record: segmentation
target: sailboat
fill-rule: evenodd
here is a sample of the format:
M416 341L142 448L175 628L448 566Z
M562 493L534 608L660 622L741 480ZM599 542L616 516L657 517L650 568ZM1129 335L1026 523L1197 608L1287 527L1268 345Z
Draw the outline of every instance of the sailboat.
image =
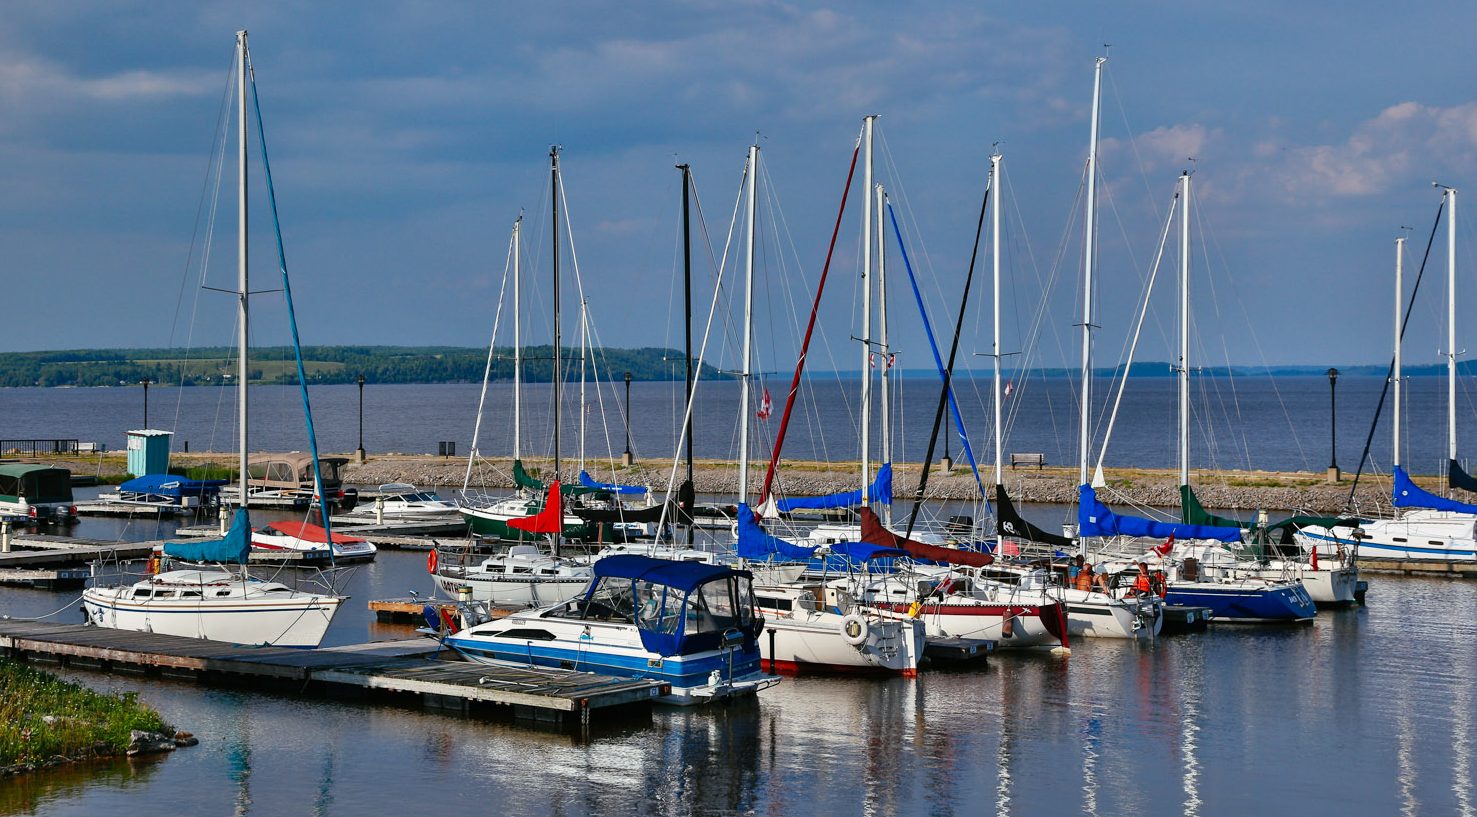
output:
M1401 464L1401 336L1399 260L1403 253L1397 251L1397 281L1395 351L1391 373L1394 389L1393 506L1406 511L1396 518L1328 526L1306 526L1296 535L1299 543L1322 559L1336 561L1351 553L1361 560L1380 563L1408 563L1436 566L1477 563L1477 505L1439 496L1417 486ZM1477 491L1477 481L1464 471L1458 461L1456 422L1456 189L1443 187L1443 207L1447 221L1447 386L1448 488Z
M251 550L251 525L246 505L248 470L248 298L247 187L248 80L253 101L255 95L246 30L237 32L239 142L238 241L238 387L240 491L232 524L220 540L165 544L164 557L203 565L167 570L134 583L86 588L81 601L89 621L97 626L230 642L291 647L317 647L345 597L307 592L251 576L245 566ZM282 258L283 281L293 327L294 347L298 346L285 262ZM308 423L310 442L316 460L316 444L309 412ZM308 406L299 347L299 379L304 385L304 407ZM321 497L322 477L317 477Z

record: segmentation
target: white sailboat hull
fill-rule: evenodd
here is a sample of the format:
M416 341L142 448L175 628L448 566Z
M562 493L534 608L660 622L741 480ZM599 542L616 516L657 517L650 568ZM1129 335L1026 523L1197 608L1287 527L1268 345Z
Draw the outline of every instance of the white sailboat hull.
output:
M304 594L292 598L232 599L220 602L196 599L130 599L131 586L85 589L82 600L85 612L92 624L115 629L154 633L240 644L311 648L319 645L342 600L338 597Z

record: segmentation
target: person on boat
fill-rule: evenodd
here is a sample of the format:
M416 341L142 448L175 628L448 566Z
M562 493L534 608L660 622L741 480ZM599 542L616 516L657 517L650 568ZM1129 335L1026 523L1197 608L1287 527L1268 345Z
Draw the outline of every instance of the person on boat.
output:
M1093 568L1090 563L1084 563L1082 558L1079 554L1077 560L1081 565L1074 579L1074 585L1075 589L1091 593L1094 581Z
M1078 554L1068 563L1067 572L1067 577L1070 583L1075 583L1085 564L1085 558L1082 554Z
M1138 572L1134 580L1133 590L1136 596L1149 596L1154 594L1152 578L1150 576L1147 564L1143 562L1137 562Z

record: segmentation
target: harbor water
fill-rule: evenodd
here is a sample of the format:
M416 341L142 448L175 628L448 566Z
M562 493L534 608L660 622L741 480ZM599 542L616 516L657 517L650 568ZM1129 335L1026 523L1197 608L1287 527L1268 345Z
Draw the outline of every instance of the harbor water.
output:
M560 815L670 814L1085 815L1472 815L1477 807L1473 750L1477 704L1470 676L1477 666L1477 584L1454 580L1375 576L1367 607L1321 612L1312 624L1285 627L1215 626L1209 632L1140 643L1078 639L1069 657L999 653L983 671L925 671L916 679L792 677L752 701L598 721L589 738L527 724L195 685L187 682L69 670L63 672L94 687L135 691L179 727L197 733L202 745L156 759L112 762L0 780L0 813L50 815L380 814L395 811ZM374 563L354 569L347 587L351 596L326 639L334 644L414 636L410 626L376 623L365 601L430 590L423 553L382 551ZM75 592L2 588L0 614L37 617L64 608L52 620L80 621ZM87 519L74 532L94 538L145 539L168 533L174 523ZM1051 518L1057 509L1029 509Z

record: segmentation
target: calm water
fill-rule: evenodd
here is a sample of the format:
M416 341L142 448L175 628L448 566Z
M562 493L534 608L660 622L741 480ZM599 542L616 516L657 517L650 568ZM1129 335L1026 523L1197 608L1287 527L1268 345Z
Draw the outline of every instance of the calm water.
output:
M1194 460L1197 467L1321 470L1329 464L1329 383L1322 377L1204 378L1195 380ZM432 453L440 441L455 441L460 454L470 449L480 387L476 384L367 386L364 391L364 444L372 452ZM125 431L143 424L143 391L137 388L0 389L0 438L77 438L122 447ZM791 459L852 460L857 458L859 381L820 376L802 388L784 452ZM1175 460L1175 383L1169 378L1135 378L1126 390L1106 462L1109 467L1173 467ZM1024 383L1009 400L1005 451L1042 452L1056 465L1076 462L1076 390L1070 379L1048 378ZM235 451L234 392L223 388L153 388L149 391L151 426L176 431L176 449ZM631 385L632 449L645 461L670 458L680 432L682 383L642 382ZM1445 463L1445 379L1422 377L1409 380L1406 419L1406 462L1418 473L1436 473ZM307 450L297 387L252 388L252 450ZM717 381L701 385L695 411L695 450L699 457L736 458L738 384ZM1338 462L1350 471L1358 459L1384 379L1346 376L1338 380ZM895 405L896 460L916 461L924 455L937 398L937 381L929 378L904 378ZM623 384L589 387L584 415L587 457L596 461L618 459L625 447ZM321 447L329 451L352 451L358 444L358 391L354 385L314 387L311 391ZM960 407L979 462L993 460L988 380L966 379L957 382ZM479 448L491 454L512 453L511 384L494 384L488 395ZM543 455L552 449L551 386L526 386L523 450ZM771 377L769 383L775 416L754 426L755 452L768 453L788 388L788 377ZM1465 379L1459 386L1460 451L1477 452L1477 414ZM570 385L561 445L563 455L574 458L579 450L578 384ZM1374 460L1388 473L1390 437L1388 415L1374 438ZM1093 387L1097 403L1110 404L1109 383L1102 379ZM1107 411L1100 411L1098 440L1106 430Z
M374 708L78 671L71 676L98 687L135 690L177 724L202 736L202 745L158 761L120 762L0 783L0 812L50 815L467 813L567 815L659 814L1100 815L1477 814L1473 748L1477 704L1470 676L1477 665L1477 583L1377 577L1366 608L1322 613L1310 627L1221 628L1200 636L1164 638L1145 645L1082 640L1066 660L1036 655L998 655L984 672L927 672L915 680L791 678L750 703L693 710L665 710L598 728L587 742L562 733L393 708ZM374 624L362 601L428 588L422 555L388 552L353 575L350 601L329 632L332 643L409 635L409 627ZM0 611L34 616L67 605L77 594L0 588ZM78 534L133 538L152 535L156 526L88 519Z

